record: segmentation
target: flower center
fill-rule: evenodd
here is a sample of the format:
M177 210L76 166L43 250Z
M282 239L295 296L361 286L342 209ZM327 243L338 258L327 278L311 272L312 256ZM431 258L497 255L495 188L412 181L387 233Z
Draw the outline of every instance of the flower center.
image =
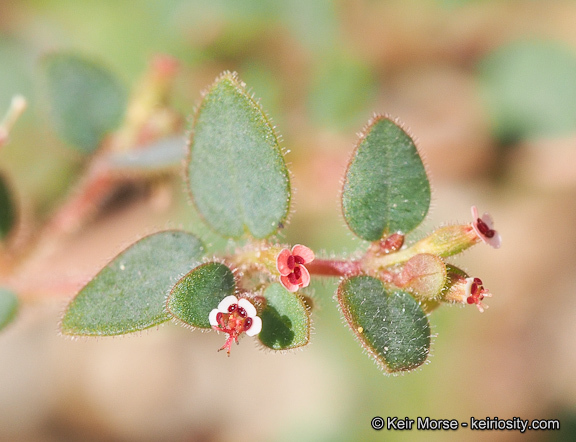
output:
M493 238L495 234L494 230L489 228L488 226L482 219L478 218L477 221L477 227L481 234L488 238Z
M478 278L474 278L474 280L471 286L470 290L471 294L470 295L467 299L467 303L470 304L474 304L478 303L484 299L484 295L482 294L483 290L483 285L482 281Z
M290 270L296 269L298 265L301 265L305 263L305 259L298 255L291 255L289 256L288 256L286 264Z
M248 317L246 310L242 307L239 307L238 304L231 304L228 308L228 313L219 312L216 317L219 326L222 331L231 335L237 336L250 329L253 323L252 318Z
M300 280L302 275L302 271L300 267L299 266L294 268L292 273L291 273L287 276L289 281L293 284L297 285L298 284Z

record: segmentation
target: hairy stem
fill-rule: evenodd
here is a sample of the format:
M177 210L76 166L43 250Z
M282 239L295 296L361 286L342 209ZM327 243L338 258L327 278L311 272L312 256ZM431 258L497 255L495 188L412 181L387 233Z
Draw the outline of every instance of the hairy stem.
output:
M306 265L306 267L311 274L322 276L335 276L337 277L359 275L362 271L362 266L360 261L325 260L319 259L315 259L314 261Z

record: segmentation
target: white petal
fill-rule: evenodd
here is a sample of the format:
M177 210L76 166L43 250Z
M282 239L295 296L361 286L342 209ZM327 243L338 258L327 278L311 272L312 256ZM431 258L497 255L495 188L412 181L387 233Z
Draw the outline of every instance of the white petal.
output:
M486 242L491 246L494 248L500 248L502 240L501 239L501 235L497 232L495 232L495 235L491 238L486 238Z
M466 278L465 295L466 298L470 296L471 296L471 288L474 281L474 278L470 277L468 278Z
M260 317L256 316L255 316L251 318L253 321L251 326L250 329L245 332L248 336L254 336L261 332L262 326L262 321Z
M244 298L241 298L238 302L239 307L243 307L246 311L247 312L247 316L252 318L256 316L257 314L256 308L254 306L251 302Z
M219 325L217 320L217 316L219 312L220 313L218 309L214 309L210 312L209 317L209 321L212 326L217 326Z
M226 297L218 304L217 310L224 313L228 313L228 309L231 305L236 304L238 303L238 299L234 295L230 295Z
M492 229L494 225L492 216L488 213L484 213L481 219L490 229Z
M471 212L474 224L475 223L479 217L478 211L476 206L472 206L471 208Z

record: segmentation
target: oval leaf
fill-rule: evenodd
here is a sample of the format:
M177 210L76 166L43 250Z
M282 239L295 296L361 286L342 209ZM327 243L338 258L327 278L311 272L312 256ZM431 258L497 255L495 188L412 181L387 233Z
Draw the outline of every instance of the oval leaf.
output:
M16 221L16 217L15 208L12 199L11 193L6 181L2 175L0 175L0 240L4 239L10 232L14 226Z
M123 87L113 75L98 64L73 54L54 54L46 57L44 61L45 74L52 114L55 126L61 137L79 150L85 153L90 153L98 147L105 134L115 128L120 122L126 108L126 94Z
M365 240L376 241L384 236L397 231L407 233L420 224L428 212L431 196L429 183L424 166L414 142L408 134L393 121L385 117L377 116L369 124L361 136L346 173L342 197L343 212L346 222L354 233Z
M85 286L70 303L64 315L61 326L63 333L73 335L118 335L146 329L171 319L165 310L166 296L178 277L199 264L204 253L204 248L200 240L191 234L179 231L164 231L143 238L121 253Z
M262 330L258 336L260 341L267 347L276 350L286 350L303 346L309 343L310 327L310 319L308 311L303 301L295 294L288 291L279 283L274 283L267 288L263 295L267 300L266 306L261 315L262 323Z
M167 311L175 318L190 326L200 328L211 328L209 321L209 314L225 297L234 293L235 287L234 273L225 265L217 262L210 262L197 267L180 279L173 288L167 300Z
M388 292L381 281L375 278L367 276L357 276L344 280L340 285L338 291L338 300L348 323L362 344L380 365L390 373L411 370L425 362L429 353L430 345L430 329L426 315L414 298L407 293L402 291Z
M290 198L289 176L281 151L278 138L271 123L258 104L247 92L235 74L225 73L213 84L204 97L195 117L187 168L189 188L195 204L209 226L226 237L239 237L246 233L256 238L265 238L275 233L287 217Z
M0 287L0 329L2 329L6 326L13 321L16 316L18 308L18 299L16 295L9 290Z

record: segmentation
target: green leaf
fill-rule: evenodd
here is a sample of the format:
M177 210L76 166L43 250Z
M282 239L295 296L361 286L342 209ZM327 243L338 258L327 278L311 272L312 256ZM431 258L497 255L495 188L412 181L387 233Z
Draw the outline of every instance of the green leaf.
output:
M479 65L479 77L487 106L490 113L495 134L503 143L513 143L519 140L532 137L563 135L574 132L576 128L576 52L573 48L558 42L541 40L527 40L516 42L500 47L482 60Z
M210 88L204 97L195 117L187 168L189 188L196 206L208 225L221 234L228 237L239 237L247 233L256 238L265 238L275 233L287 217L290 199L290 188L289 177L279 144L278 138L271 123L258 104L247 92L244 85L234 74L224 73Z
M61 326L64 334L93 336L102 335L118 335L146 329L167 321L171 317L165 312L166 295L181 275L200 263L205 250L200 240L193 235L182 231L163 231L143 238L121 253L85 286L70 303L64 315Z
M361 136L346 173L342 197L343 212L347 224L354 233L365 240L375 241L393 232L407 233L419 225L428 212L431 197L430 187L424 166L413 141L409 135L393 121L385 117L377 116L369 124Z
M302 299L297 295L288 291L280 283L272 283L266 290L263 295L266 298L267 304L261 315L263 325L262 330L258 336L260 341L266 346L275 350L285 350L300 347L308 344L310 332L310 320L308 311Z
M16 216L15 209L10 190L4 177L0 174L0 240L4 239L9 234L16 222Z
M4 288L0 288L0 329L2 329L12 322L16 316L18 308L18 299L16 295L12 292Z
M235 282L233 273L226 265L216 262L210 262L197 267L180 279L173 288L168 298L167 309L170 315L188 325L199 328L211 328L209 321L209 313L227 296L234 294Z
M124 114L126 106L126 94L124 89L117 79L109 72L98 64L74 54L58 53L46 57L43 65L54 124L61 137L83 153L91 153L98 147L104 136L119 124Z
M348 323L364 347L385 370L392 373L414 369L424 363L429 353L430 345L430 329L426 315L414 298L407 293L402 291L389 292L380 280L369 276L357 276L344 280L340 285L338 291L338 300Z

